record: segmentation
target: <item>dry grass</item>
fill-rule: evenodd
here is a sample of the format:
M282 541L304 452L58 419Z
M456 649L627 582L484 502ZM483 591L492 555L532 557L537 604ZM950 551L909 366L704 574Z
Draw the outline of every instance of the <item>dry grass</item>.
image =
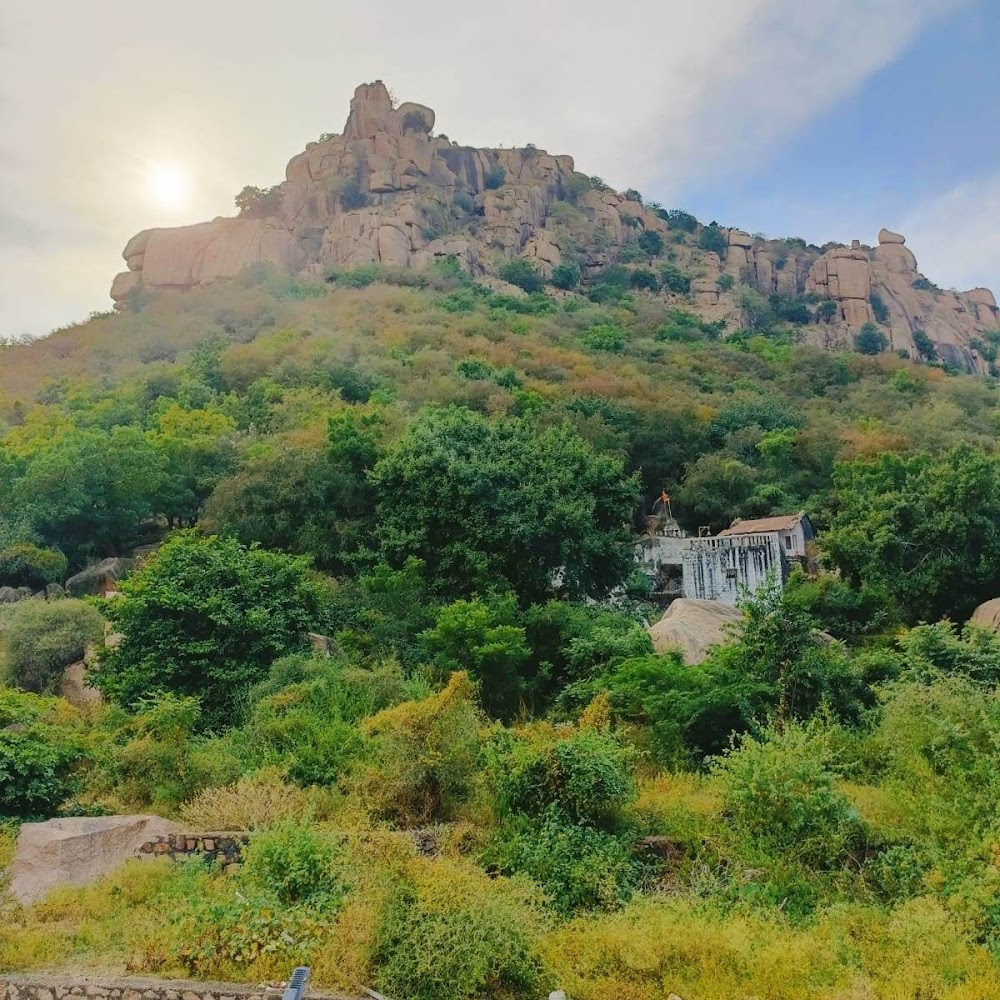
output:
M317 811L317 797L287 781L279 768L269 768L224 787L207 788L180 807L179 819L193 831L235 831L264 829L284 819L302 820L314 816Z

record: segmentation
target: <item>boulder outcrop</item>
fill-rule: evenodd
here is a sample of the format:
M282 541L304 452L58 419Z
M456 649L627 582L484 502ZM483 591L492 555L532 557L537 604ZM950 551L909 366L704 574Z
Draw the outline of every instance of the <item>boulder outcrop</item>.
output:
M712 646L731 640L733 630L742 620L741 611L720 602L682 598L673 601L661 619L648 629L655 651L661 653L670 648L680 648L686 664L695 665L703 662Z
M994 598L979 605L974 611L970 619L971 623L990 629L996 632L1000 632L1000 598Z
M77 885L91 882L112 871L128 859L136 857L142 844L155 837L181 831L177 824L153 815L57 818L40 823L26 823L21 826L11 870L11 891L15 899L23 903L35 902L56 886L64 884Z
M323 135L288 162L284 181L269 190L243 192L240 215L182 227L150 229L135 235L122 251L127 269L115 277L110 293L118 308L126 306L137 289L186 289L233 277L250 265L267 265L280 274L323 277L339 270L372 264L420 271L447 257L478 278L495 279L505 261L523 255L547 277L565 259L578 263L586 280L608 265L637 258L626 254L643 232L667 233L670 261L689 278L690 292L678 292L676 283L664 293L683 296L706 320L724 320L733 330L743 323L739 300L740 286L792 300L808 294L837 304L834 313L803 333L822 346L849 346L859 327L874 321L882 326L893 349L916 356L928 337L937 357L969 371L988 371L983 344L1000 326L996 300L987 289L945 293L923 278L902 234L882 228L875 249L859 243L821 250L800 240L774 240L736 228L719 230L724 237L709 249L683 227L671 233L670 215L577 174L572 158L533 147L474 149L434 134L435 112L421 103L396 104L382 81L356 88L342 132Z

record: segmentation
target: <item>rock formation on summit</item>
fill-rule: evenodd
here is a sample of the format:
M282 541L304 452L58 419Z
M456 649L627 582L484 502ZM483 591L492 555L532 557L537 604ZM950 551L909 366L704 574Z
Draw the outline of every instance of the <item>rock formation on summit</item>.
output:
M110 294L120 308L139 285L150 290L182 290L234 276L250 265L265 264L281 274L323 277L340 270L371 264L418 271L449 257L472 275L496 277L505 262L521 256L532 261L545 278L563 261L577 263L586 279L610 264L636 262L636 245L643 233L657 233L665 246L657 268L668 263L685 278L660 292L711 320L725 320L731 330L742 326L741 289L790 300L834 303L803 335L821 346L851 346L854 334L866 323L879 323L891 348L921 357L929 340L940 359L971 372L988 370L982 348L1000 329L996 300L986 288L959 293L939 290L917 272L917 264L902 235L882 229L877 247L836 245L822 250L798 240L772 240L736 229L685 225L657 206L643 204L634 191L620 194L576 171L572 158L528 146L520 149L475 149L434 134L435 113L416 102L395 105L383 82L358 86L341 135L324 135L287 163L285 181L268 191L246 189L238 216L182 227L145 230L129 241L123 253L128 269L115 277ZM700 239L709 228L713 240Z

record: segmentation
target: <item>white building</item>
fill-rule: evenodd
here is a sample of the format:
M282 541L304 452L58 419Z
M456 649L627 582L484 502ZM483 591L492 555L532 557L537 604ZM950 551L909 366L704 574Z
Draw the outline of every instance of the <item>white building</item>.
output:
M804 511L797 514L735 521L729 528L722 531L718 537L754 535L773 532L778 535L783 553L789 559L806 559L806 543L814 539L814 533L808 517Z
M686 598L713 601L735 606L744 592L754 593L771 575L782 585L788 576L788 562L785 556L784 543L777 531L757 533L721 534L717 536L689 539L688 547L683 551L683 593Z

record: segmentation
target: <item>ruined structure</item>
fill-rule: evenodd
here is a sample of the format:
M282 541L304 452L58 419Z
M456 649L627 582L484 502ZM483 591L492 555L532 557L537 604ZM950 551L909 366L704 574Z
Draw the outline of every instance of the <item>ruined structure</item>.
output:
M576 171L572 158L529 146L518 149L475 149L434 134L435 112L420 103L395 104L382 81L357 87L341 134L325 134L288 162L284 181L268 191L247 188L240 200L241 215L182 227L145 230L132 238L122 252L128 268L114 278L110 295L120 308L135 290L182 290L234 276L250 265L268 265L280 274L325 277L332 271L368 265L419 271L446 257L477 277L497 277L504 263L520 256L532 261L546 278L562 261L577 263L586 279L614 262L636 267L635 245L644 232L660 234L665 256L640 265L659 269L668 261L686 283L658 293L732 330L746 324L740 293L745 289L790 301L807 296L817 322L801 327L802 338L824 347L852 347L854 334L867 322L879 323L890 346L915 358L929 353L970 372L986 372L996 354L989 338L1000 339L1000 317L992 292L979 288L963 292L941 291L921 275L902 235L882 229L875 249L855 242L821 249L795 239L779 240L720 227L711 242L701 239L706 227L684 224L630 192L620 194Z
M744 590L752 594L772 576L782 584L788 577L788 564L777 532L758 533L690 539L682 555L683 563L684 597L698 600L715 601L734 607Z

